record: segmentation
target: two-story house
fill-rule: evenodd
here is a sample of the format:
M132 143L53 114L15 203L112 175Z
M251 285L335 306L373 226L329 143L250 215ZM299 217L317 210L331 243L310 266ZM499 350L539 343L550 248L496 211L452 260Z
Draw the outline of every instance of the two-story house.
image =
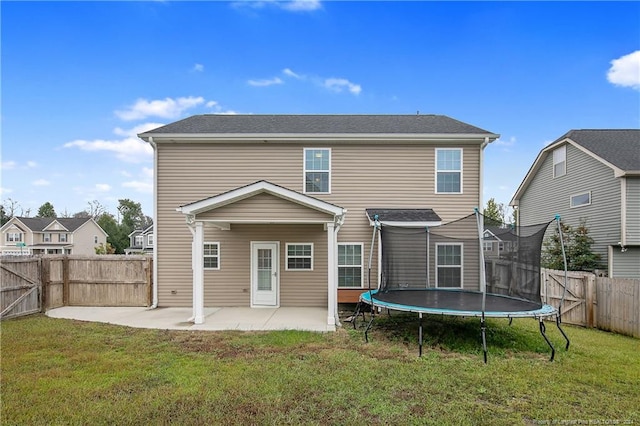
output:
M143 229L136 229L129 235L130 241L130 246L123 250L128 255L133 254L148 254L153 253L154 243L154 228L152 224Z
M470 214L482 204L483 149L499 135L442 115L197 115L138 135L153 146L155 153L155 271L154 306L193 306L193 322L204 322L204 307L326 307L328 329L336 324L338 301L354 301L367 285L367 267L373 228L367 210L383 214L386 221L414 226L444 223ZM377 257L373 256L373 281L377 287Z
M521 225L538 223L560 213L562 221L573 227L578 226L583 219L594 242L591 249L602 257L602 268L607 268L610 277L640 278L640 129L619 129L611 130L597 129L593 130L572 130L551 143L540 152L515 194L510 204L518 209L518 217Z
M0 228L2 244L0 250L3 255L29 255L62 254L95 255L95 247L101 244L106 244L107 234L92 218L41 218L13 217Z

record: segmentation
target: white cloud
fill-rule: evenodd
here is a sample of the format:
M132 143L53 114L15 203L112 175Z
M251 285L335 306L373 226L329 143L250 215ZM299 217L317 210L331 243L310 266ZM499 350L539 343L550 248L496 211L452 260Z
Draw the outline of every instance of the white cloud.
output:
M31 183L35 186L48 186L51 184L48 180L44 179L38 179L34 181Z
M209 101L206 103L206 107L208 108L212 108L218 105L218 102L214 101Z
M636 90L640 90L640 50L633 52L611 61L611 66L607 74L607 80L614 85L625 87L630 87Z
M286 75L297 79L304 79L305 77L296 73L289 68L285 68L282 72Z
M253 80L248 80L248 84L252 86L259 87L267 87L267 86L283 84L283 82L279 77L275 77L271 79Z
M231 6L237 9L243 8L258 9L262 9L269 6L276 7L282 10L293 12L309 12L322 9L322 5L320 0L292 0L290 1L276 0L248 1L235 1L231 3Z
M132 105L125 110L118 110L114 113L121 119L127 121L139 120L152 116L171 119L179 117L184 111L197 106L204 102L204 97L182 97L174 99L168 97L163 100L155 100L149 101L145 99L139 99Z
M13 190L9 188L0 187L0 195L3 195L8 194L13 192Z
M78 148L84 151L93 152L105 151L114 153L118 159L126 162L135 163L139 163L152 160L153 154L153 150L150 144L146 143L139 139L136 135L141 132L162 126L162 124L156 123L144 123L129 129L124 129L118 128L114 129L114 134L124 137L123 139L107 140L77 140L63 144L63 148Z
M279 7L285 10L296 12L314 11L322 8L322 3L318 0L295 0L291 1L282 1L277 3Z
M197 72L203 72L204 70L204 65L197 63L193 65L192 71Z
M510 152L512 147L517 144L516 143L516 138L512 136L508 139L503 139L501 138L493 142L491 145L502 148L502 150L506 152Z
M153 183L154 169L149 167L143 167L138 179L127 181L122 183L122 186L126 188L131 188L138 192L150 194L153 193Z
M351 94L357 95L362 91L361 86L353 83L346 79L340 78L329 78L324 80L323 86L328 89L335 92L340 93L346 88Z
M38 164L34 161L27 161L27 167L30 168L34 168L38 166Z
M17 164L15 161L5 161L7 162L3 162L0 164L0 168L3 170L12 170L16 168Z
M95 190L99 192L107 192L111 190L111 186L108 184L96 184L95 186Z

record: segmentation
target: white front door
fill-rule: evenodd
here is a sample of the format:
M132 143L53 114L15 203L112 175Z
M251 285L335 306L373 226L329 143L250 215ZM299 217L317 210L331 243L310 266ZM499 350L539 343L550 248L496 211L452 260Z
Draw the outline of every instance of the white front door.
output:
M252 306L269 306L273 307L278 306L279 274L279 242L252 242L251 269L252 293Z

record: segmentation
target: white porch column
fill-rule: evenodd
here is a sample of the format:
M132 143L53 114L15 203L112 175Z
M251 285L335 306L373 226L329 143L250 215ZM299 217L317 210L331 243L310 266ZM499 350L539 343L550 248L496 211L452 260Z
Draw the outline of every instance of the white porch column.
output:
M327 273L328 281L328 310L327 325L330 326L335 327L336 322L337 290L337 242L335 230L335 224L332 222L326 224L327 238L327 257L328 269Z
M204 223L199 221L195 223L194 243L192 253L193 259L192 263L193 267L193 322L196 324L200 324L204 323L204 246Z

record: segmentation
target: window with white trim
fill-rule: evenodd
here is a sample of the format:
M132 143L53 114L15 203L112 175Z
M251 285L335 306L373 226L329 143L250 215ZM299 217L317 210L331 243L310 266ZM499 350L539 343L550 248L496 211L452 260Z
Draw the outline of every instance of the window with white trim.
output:
M64 233L59 233L58 236L59 242L68 242L68 234Z
M553 176L554 178L566 175L566 145L556 148L553 152Z
M23 240L23 233L15 232L8 232L6 235L6 241L9 242L22 242Z
M204 269L213 269L215 270L220 269L220 257L219 242L205 242L203 247L204 263Z
M436 193L462 193L462 149L456 148L438 148L436 151Z
M463 272L462 261L463 243L443 243L441 244L436 244L436 283L437 287L459 288L463 288Z
M589 191L584 193L573 195L570 198L570 207L572 208L584 206L592 204L591 203L591 192Z
M50 233L44 233L43 236L43 242L51 242L52 240L52 234Z
M96 234L94 237L94 244L98 244L98 237Z
M313 243L286 243L286 270L313 270Z
M492 251L493 249L493 242L491 241L483 241L483 247L484 251Z
M154 244L154 236L153 234L149 234L148 236L147 234L147 245L148 247L152 247Z
M330 182L331 166L331 150L327 148L304 148L304 193L330 193L331 186Z
M134 247L142 247L144 239L145 238L141 235L135 235L134 238Z
M362 258L363 247L363 243L338 243L338 288L360 288L363 284L363 262Z

